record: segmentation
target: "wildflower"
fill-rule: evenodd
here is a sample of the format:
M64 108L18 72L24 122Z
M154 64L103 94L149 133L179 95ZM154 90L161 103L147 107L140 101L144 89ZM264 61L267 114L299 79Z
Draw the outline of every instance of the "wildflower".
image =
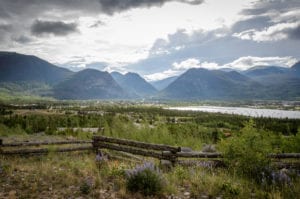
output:
M130 170L126 170L125 172L127 177L129 177L137 175L137 174L142 172L146 170L149 170L155 172L155 171L159 172L159 170L155 168L155 165L151 162L145 162L144 164L137 166L136 167L136 168Z
M97 161L95 162L102 162L107 160L107 157L106 156L101 153L103 152L99 152L96 156L95 160Z
M271 181L273 185L289 185L290 187L291 183L291 179L287 173L288 173L288 170L284 168L279 171L272 171L271 174Z
M276 182L276 175L274 171L273 170L271 174L272 180L272 184L275 184Z
M281 169L278 174L278 182L281 184L285 184L290 185L291 181L290 177L287 175L288 170L284 168L285 169Z

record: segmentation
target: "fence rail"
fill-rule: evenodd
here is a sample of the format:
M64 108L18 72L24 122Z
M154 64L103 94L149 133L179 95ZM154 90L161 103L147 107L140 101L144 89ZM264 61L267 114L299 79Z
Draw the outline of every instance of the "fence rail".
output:
M75 140L70 141L68 140L66 141L56 141L48 142L50 141L40 142L27 142L5 143L1 145L0 146L5 147L9 147L26 146L32 146L49 145L54 145L71 144L89 144L93 142L91 141Z
M279 153L277 154L269 154L268 156L269 158L282 159L300 159L300 153Z
M3 143L3 140L0 139L0 155L18 155L39 154L46 154L50 152L65 152L80 151L91 150L95 148L91 145L92 141L80 140L74 140L54 141L32 142L23 142L7 143ZM72 145L67 147L49 148L27 148L30 147L37 147L48 146L51 145ZM77 146L79 145L85 145L83 146Z
M181 148L167 145L157 144L141 142L130 140L113 138L109 137L101 136L94 136L93 141L93 143L97 145L97 143L103 142L117 144L123 145L140 148L146 149L159 150L163 151L180 152L181 150Z
M49 149L45 148L33 149L19 149L6 151L2 151L0 154L5 155L18 155L35 154L46 154L50 152L63 152L80 151L91 150L94 148L91 146L78 146L80 147L65 148Z
M78 151L93 150L97 151L102 149L106 149L138 155L171 161L173 163L184 163L189 164L198 162L191 159L212 159L208 161L217 162L219 165L222 161L223 155L219 153L198 152L194 151L187 152L184 147L173 146L167 145L150 143L134 141L133 140L121 139L103 136L94 136L93 139L88 141L84 140L72 140L54 141L32 142L3 143L3 140L0 139L0 155L11 155L34 154L45 154L51 152L65 152ZM279 153L277 154L269 154L268 157L274 159L274 163L280 166L282 163L277 160L284 159L293 159L300 160L300 153ZM31 148L34 147L41 147L48 145L72 145L67 147L51 148ZM296 165L295 167L300 167L299 161L293 162L287 164Z
M186 165L191 165L191 164L203 166L208 165L215 167L224 166L223 157L222 153L214 153L190 151L186 151L184 147L177 147L166 145L147 143L134 141L130 140L120 139L102 136L93 136L93 146L96 151L100 149L106 149L125 152L133 154L138 155L156 158L158 159L171 161L174 165L176 163ZM283 159L293 159L300 160L300 153L281 153L279 154L269 154L268 157L272 159L276 159L274 164L280 167L299 168L300 164L296 163L279 162L276 160Z

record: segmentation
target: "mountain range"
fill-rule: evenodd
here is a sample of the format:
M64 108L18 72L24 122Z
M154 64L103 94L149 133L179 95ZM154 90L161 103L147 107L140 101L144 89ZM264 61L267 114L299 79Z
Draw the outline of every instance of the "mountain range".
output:
M245 71L223 70L209 70L202 68L191 68L181 75L154 82L148 82L139 75L135 73L129 73L123 74L116 72L109 73L93 69L87 69L77 72L73 72L67 69L56 66L35 56L21 54L9 52L0 52L0 95L12 95L16 93L29 95L53 97L57 99L73 99L77 100L96 99L141 99L145 98L175 100L205 100L209 99L220 100L263 99L300 100L300 61L290 68L286 68L277 66L256 66Z

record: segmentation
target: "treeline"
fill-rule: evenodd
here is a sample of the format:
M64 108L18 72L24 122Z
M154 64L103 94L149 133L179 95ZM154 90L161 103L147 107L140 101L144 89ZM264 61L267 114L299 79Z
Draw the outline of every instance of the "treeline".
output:
M65 114L40 115L29 114L31 115L21 115L13 114L13 108L0 108L0 123L1 123L9 127L14 127L18 125L28 133L34 133L44 131L52 131L58 127L65 127L69 128L78 127L103 127L106 123L110 126L115 115L122 115L122 116L138 123L144 123L153 124L159 121L171 124L179 123L190 124L195 124L210 128L225 128L237 131L245 126L245 124L249 121L250 117L225 114L184 111L167 110L162 108L152 107L130 106L126 107L116 106L102 106L101 108L97 107L93 107L81 108L77 107L65 108ZM284 135L296 135L300 126L300 119L255 118L253 119L257 128ZM38 105L37 108L45 108L44 105ZM104 114L97 114L97 111L100 111ZM72 114L71 110L78 114ZM87 112L92 110L92 113Z

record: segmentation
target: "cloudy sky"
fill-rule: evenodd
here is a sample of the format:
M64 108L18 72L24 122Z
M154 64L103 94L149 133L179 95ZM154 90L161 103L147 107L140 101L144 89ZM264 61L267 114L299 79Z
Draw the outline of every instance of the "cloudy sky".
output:
M35 55L57 65L69 68L73 70L81 70L85 68L96 68L100 70L127 72L137 72L148 80L157 80L180 74L192 67L202 67L210 69L227 68L242 70L258 65L274 65L289 67L300 59L300 0L294 0L136 0L4 0L0 0L0 50Z

